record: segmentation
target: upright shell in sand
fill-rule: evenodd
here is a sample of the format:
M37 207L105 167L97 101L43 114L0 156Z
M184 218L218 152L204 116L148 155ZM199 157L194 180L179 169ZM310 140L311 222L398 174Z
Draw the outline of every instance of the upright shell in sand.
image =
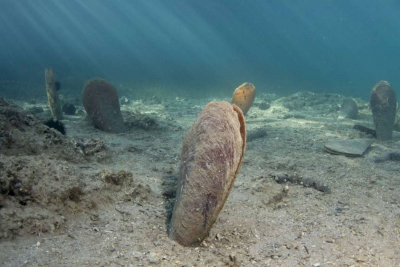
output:
M357 104L353 99L349 98L344 98L346 99L343 99L339 113L339 117L340 119L345 118L356 119L358 115L358 108Z
M385 140L392 138L392 132L395 124L395 120L397 108L397 99L396 94L391 85L386 81L380 81L373 87L370 98L370 104L372 112L373 117L373 121L375 125L376 135L378 139Z
M102 78L94 78L86 81L82 95L83 105L88 115L95 127L106 132L119 133L124 132L126 129L121 113L117 91L114 87Z
M54 120L58 121L62 119L62 115L61 104L59 99L59 95L57 90L53 72L52 68L46 68L45 70L45 74L46 90L48 98L48 104L49 106Z
M224 101L225 102L212 102L206 105L191 128L184 140L181 158L181 166L177 189L177 195L170 227L170 237L185 246L199 245L208 234L219 213L223 207L239 171L243 159L246 142L246 131L245 122L242 111L236 106Z

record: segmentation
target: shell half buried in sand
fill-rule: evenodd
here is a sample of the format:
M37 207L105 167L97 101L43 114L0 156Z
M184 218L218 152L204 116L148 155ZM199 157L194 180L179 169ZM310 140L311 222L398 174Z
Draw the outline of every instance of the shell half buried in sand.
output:
M246 143L246 127L242 111L238 107L227 102L212 102L206 105L191 128L184 140L181 158L181 165L177 188L177 195L170 226L169 236L182 245L187 246L199 245L209 232L224 204L230 192L241 165Z
M359 157L364 155L364 154L372 144L375 141L372 139L352 139L350 140L338 140L329 142L324 145L325 150L330 153L333 154L344 155L348 157Z

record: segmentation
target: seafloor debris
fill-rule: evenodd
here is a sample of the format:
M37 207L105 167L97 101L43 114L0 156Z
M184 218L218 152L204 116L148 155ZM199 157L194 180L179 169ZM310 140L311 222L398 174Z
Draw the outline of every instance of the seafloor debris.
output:
M184 139L181 158L181 168L177 186L176 199L171 221L170 237L185 246L199 245L207 235L218 216L229 194L240 168L244 154L246 139L245 121L242 112L238 107L227 102L210 102L198 116L190 131Z
M81 188L82 187L76 186L71 188L68 191L68 199L75 202L80 202L81 198L84 194Z
M285 114L281 117L279 118L282 119L292 119L290 118L299 119L304 119L307 117L305 116L300 114L288 113L290 114Z
M73 144L64 136L59 132L46 126L32 114L28 113L18 106L0 98L0 153L9 156L51 154L54 159L62 159L75 162L75 161L79 161L83 158L77 154Z
M339 110L338 104L342 101L342 96L338 95L339 94L321 93L321 94L304 91L305 92L299 92L295 94L285 97L280 98L274 102L275 105L279 104L286 108L290 111L300 111L307 112L308 115L311 110L314 113L323 114L327 114L335 112Z
M116 173L111 173L105 170L102 170L101 175L103 180L106 184L108 189L113 189L121 192L121 187L124 188L123 191L124 192L123 199L124 202L132 201L136 201L140 203L147 201L151 201L154 197L153 193L149 185L138 182L134 180L132 172L124 171L122 170Z
M26 128L33 125L37 123L36 119L31 114L27 114L18 106L12 103L8 102L0 97L0 130L9 131L13 129L17 129L24 132Z
M236 88L233 94L232 100L232 104L234 104L238 106L242 111L245 116L253 104L255 98L256 92L254 85L250 83L244 83L237 88Z
M129 196L126 197L125 200L130 201L131 199L136 200L140 202L148 201L152 199L153 198L152 191L149 185L140 183L139 183L135 185L129 195Z
M102 176L104 181L109 184L118 185L129 185L131 184L133 180L133 176L131 172L124 171L120 171L117 173L110 173L106 171L102 171Z
M321 192L327 193L331 193L331 191L330 187L322 182L316 180L311 178L303 178L298 176L286 174L274 174L276 175L271 175L274 180L278 183L280 184L287 183L287 182L295 184L302 185L305 187L310 187L315 189Z
M272 106L267 102L264 101L260 103L258 107L259 107L260 110L267 110Z
M62 107L62 111L67 115L75 115L76 111L75 105L71 103L65 103Z
M374 160L377 164L378 163L386 161L400 161L400 151L389 151L391 152L386 152L374 158Z
M93 155L101 152L107 149L107 147L104 141L98 138L91 138L89 139L78 139L73 141L75 146L76 147L80 149L85 155Z
M130 99L125 96L122 96L120 99L120 104L123 105L127 105L131 103Z
M357 124L353 126L353 129L360 131L368 135L372 135L370 136L376 137L376 131L367 127L360 125Z
M160 126L155 117L151 116L148 114L143 114L138 111L133 111L135 112L128 112L124 113L124 117L126 118L126 125L129 129L133 129L137 128L147 130L157 129L161 127Z
M383 140L391 139L394 126L397 109L397 99L396 94L391 85L386 81L380 81L373 87L370 98L370 104L374 121L377 138Z
M80 109L79 108L76 112L77 117L78 116L81 116L82 117L86 115L85 111L84 111Z
M162 103L163 102L161 98L158 96L154 95L150 97L147 97L141 100L142 103L146 105L157 105Z
M286 185L287 186L283 187L279 193L277 193L270 197L269 201L265 204L270 205L272 205L276 207L277 207L277 204L281 202L286 198L288 197L289 189L290 188Z
M356 119L358 115L358 107L356 103L353 99L349 98L344 98L346 99L343 99L339 113L339 118L345 118Z
M263 137L267 136L267 131L266 127L261 127L247 132L247 142L252 141L259 138L263 138Z
M120 133L125 131L126 129L121 113L117 91L113 86L103 79L99 78L94 78L87 81L85 84L82 96L83 101L83 105L89 117L94 124L95 127L99 129L107 132Z

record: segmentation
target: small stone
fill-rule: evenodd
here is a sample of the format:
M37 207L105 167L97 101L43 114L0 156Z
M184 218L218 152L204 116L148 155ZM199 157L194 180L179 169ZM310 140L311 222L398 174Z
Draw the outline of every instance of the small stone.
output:
M285 186L282 190L284 193L288 193L289 191L289 187L290 186L286 185Z
M79 109L76 113L77 116L85 116L85 112L83 110Z
M121 105L125 105L130 104L131 101L126 97L124 95L122 98L121 96L120 103Z
M270 104L266 102L263 102L259 104L259 109L262 110L266 110L270 108Z
M149 263L158 263L159 261L159 259L158 259L156 254L154 252L150 252L147 256L147 261L148 259Z
M355 257L357 263L358 262L368 262L368 258L366 256L360 255Z
M132 254L133 257L138 259L141 258L142 255L143 254L137 251L133 251Z
M94 221L98 221L99 220L99 216L96 214L92 214L90 217L91 220Z
M221 241L222 237L220 233L217 233L216 238L218 241Z

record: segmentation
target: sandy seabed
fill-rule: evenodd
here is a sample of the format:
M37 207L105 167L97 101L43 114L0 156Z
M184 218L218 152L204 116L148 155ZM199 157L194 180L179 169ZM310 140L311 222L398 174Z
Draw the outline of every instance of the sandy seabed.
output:
M167 223L173 204L183 138L204 106L214 99L150 98L130 101L120 107L129 131L122 134L105 133L93 128L84 116L65 116L66 136L43 125L42 121L50 116L46 104L20 101L15 104L0 99L0 266L400 266L400 163L393 160L376 160L389 151L400 151L400 133L394 132L392 141L375 141L363 157L353 158L326 153L323 146L328 141L370 137L352 128L355 123L372 127L372 116L367 103L357 99L360 112L358 120L338 119L338 106L343 98L339 95L301 92L287 97L265 94L260 94L246 117L248 133L265 130L265 135L255 136L248 142L242 167L229 197L210 233L200 247L192 248L183 247L168 238ZM315 181L328 187L330 192L322 192L314 187L290 183L279 184L274 177L284 175ZM259 106L263 102L271 103L270 109L262 110ZM78 109L83 110L77 101Z

